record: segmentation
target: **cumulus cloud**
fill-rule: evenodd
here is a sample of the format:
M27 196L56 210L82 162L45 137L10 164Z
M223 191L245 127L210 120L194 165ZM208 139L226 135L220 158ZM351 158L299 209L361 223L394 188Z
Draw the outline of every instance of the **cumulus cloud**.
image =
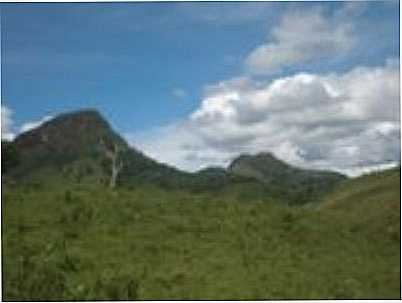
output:
M7 140L13 140L14 136L15 136L12 131L13 121L12 117L13 113L13 111L6 106L5 105L1 105L1 135L2 139Z
M359 67L342 74L332 74L322 75L302 73L276 79L266 83L243 77L221 82L205 88L201 104L185 121L159 130L152 136L143 136L136 144L157 159L170 163L187 170L194 170L210 165L226 165L232 159L242 153L255 153L265 151L271 151L278 157L292 164L307 168L332 169L353 175L372 169L392 165L400 162L399 62L390 60L381 67Z
M308 11L304 10L291 10L283 16L280 24L272 29L268 37L268 41L254 49L248 56L245 62L247 67L252 73L261 74L269 74L278 72L281 68L291 66L314 59L321 59L325 57L335 57L343 54L352 49L356 41L353 32L352 24L343 18L339 12L331 16L325 15L322 9L316 8ZM342 12L347 13L348 5Z
M223 152L217 153L213 147L209 147L195 132L194 127L189 121L183 121L137 133L124 134L124 136L128 142L136 148L152 158L166 164L171 165L189 171L194 171L208 166L212 163L215 165L224 166L228 164L228 160L227 155Z
M24 123L20 128L20 133L26 132L36 128L43 124L44 123L52 119L54 117L52 116L48 115L37 121L32 121Z

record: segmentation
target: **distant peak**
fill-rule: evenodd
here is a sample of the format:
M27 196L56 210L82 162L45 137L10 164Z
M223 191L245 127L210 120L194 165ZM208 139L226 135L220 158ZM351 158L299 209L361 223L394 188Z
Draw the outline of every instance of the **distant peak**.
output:
M252 154L242 154L235 158L234 161L236 161L248 159L270 159L280 161L277 157L275 157L273 153L269 152L258 152L260 153Z
M60 114L53 119L48 121L47 124L69 123L86 124L90 124L94 123L103 125L109 127L109 123L107 121L98 110L89 108L90 109L82 109L74 111L63 113Z
M105 120L101 114L97 109L91 108L83 108L85 109L81 109L69 112L63 113L62 113L56 117L62 118L65 117L92 117L100 119Z
M108 138L113 141L119 142L120 145L126 145L125 141L117 134L113 131L108 122L96 109L81 109L74 111L60 114L36 128L24 133L20 134L15 140L16 145L20 150L29 151L33 149L37 149L39 154L44 152L42 151L66 153L67 152L79 154L83 150L90 150L97 147L102 138Z
M76 111L71 111L70 114L72 115L76 114L77 115L86 115L101 116L100 111L94 108L81 108L83 109L74 110Z
M269 152L261 152L257 154L254 156L261 158L270 158L277 159L274 155L273 153Z

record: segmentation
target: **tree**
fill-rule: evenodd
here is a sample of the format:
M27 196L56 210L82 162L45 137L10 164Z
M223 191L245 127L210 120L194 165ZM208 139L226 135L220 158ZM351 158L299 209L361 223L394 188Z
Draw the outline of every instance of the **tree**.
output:
M10 169L18 165L19 161L19 155L17 150L13 144L9 142L5 141L2 141L1 144L2 149L1 164L1 170L3 174L7 173Z
M107 138L103 138L105 139L102 139L102 143L105 149L105 155L108 160L110 160L111 165L111 169L110 173L111 173L109 184L109 187L114 188L115 188L116 184L116 181L119 174L123 167L123 162L121 158L121 149L117 143L112 141Z

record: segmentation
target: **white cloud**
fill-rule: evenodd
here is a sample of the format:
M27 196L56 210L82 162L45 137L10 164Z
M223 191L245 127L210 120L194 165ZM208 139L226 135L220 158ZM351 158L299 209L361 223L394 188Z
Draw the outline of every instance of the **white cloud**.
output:
M176 88L172 90L172 95L176 98L181 100L185 98L187 95L186 91L180 88Z
M301 73L292 76L275 79L267 83L254 81L248 78L237 78L206 87L200 106L184 122L159 129L150 136L133 136L138 140L134 144L156 159L176 165L183 169L194 170L210 165L226 165L232 159L242 153L255 153L265 151L271 151L278 157L294 165L308 168L331 169L354 175L378 167L385 167L400 162L399 61L389 61L382 67L359 67L343 74L334 74L322 75Z
M13 111L6 106L5 105L1 105L1 135L2 139L8 140L12 140L15 136L12 131L13 121L12 119Z
M245 62L247 67L252 73L261 74L270 74L278 72L281 68L296 65L314 59L319 59L330 56L333 57L339 56L352 49L356 41L352 29L352 24L341 18L339 12L333 16L326 16L321 9L317 8L308 11L300 10L293 10L286 13L282 18L280 24L272 29L267 42L259 46L250 53Z
M187 121L181 121L183 122L168 125L163 127L159 127L138 133L124 135L127 141L136 148L140 150L150 157L164 163L190 171L194 171L209 166L211 163L222 166L228 164L224 153L217 153L215 149L207 146L199 136L195 132L192 128L193 126Z
M347 169L343 172L352 177L355 177L364 174L381 171L386 169L390 169L395 167L401 163L399 162L392 162L388 163L382 164L355 168Z
M48 115L37 121L33 121L27 122L23 124L18 128L15 127L12 117L14 113L11 109L4 105L1 105L1 135L2 139L8 140L12 140L21 133L26 132L33 129L38 127L44 123L52 119L54 117ZM14 131L17 130L19 131Z
M26 132L36 128L43 124L44 123L52 119L54 117L52 116L48 115L37 121L32 121L24 123L20 128L20 133Z

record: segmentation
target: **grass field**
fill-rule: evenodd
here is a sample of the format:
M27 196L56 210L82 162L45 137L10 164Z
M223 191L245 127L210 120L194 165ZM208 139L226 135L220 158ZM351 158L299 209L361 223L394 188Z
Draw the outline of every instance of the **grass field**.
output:
M69 186L30 186L4 185L2 196L2 228L3 300L36 300L217 299L400 299L400 172L393 170L344 182L320 204L308 204L302 207L287 206L280 202L262 199L235 189L213 194L203 193L198 194L181 191L164 191L157 188L144 186L131 190L118 189L114 191L99 187L81 185Z

